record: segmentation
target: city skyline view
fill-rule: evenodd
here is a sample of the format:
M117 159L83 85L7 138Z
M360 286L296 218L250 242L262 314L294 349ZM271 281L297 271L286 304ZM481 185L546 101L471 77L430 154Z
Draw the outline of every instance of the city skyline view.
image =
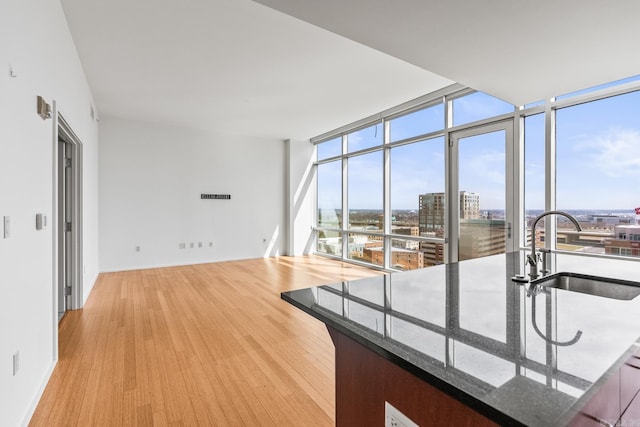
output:
M603 213L598 211L578 210L570 212L582 226L582 231L576 232L572 223L563 217L558 217L556 249L595 254L604 254L640 257L640 219L639 208ZM476 212L473 206L470 211L460 212L459 259L471 259L505 252L506 228L503 210ZM349 223L345 225L350 230L348 248L349 258L383 266L384 239L375 236L383 231L383 210L356 210L349 211ZM444 241L418 241L395 237L391 241L391 251L394 268L405 270L426 267L444 262ZM444 212L437 212L424 205L431 213L413 210L396 210L391 213L391 235L399 235L444 238ZM331 251L340 251L341 239L338 235L320 233L319 245L326 249L333 244ZM529 244L531 237L531 221L544 210L526 211L525 245ZM539 226L536 235L537 246L544 246L545 227ZM434 196L425 195L429 204L435 203L434 197L443 197L442 192ZM341 219L341 213L335 213L335 228ZM369 236L352 232L376 233Z

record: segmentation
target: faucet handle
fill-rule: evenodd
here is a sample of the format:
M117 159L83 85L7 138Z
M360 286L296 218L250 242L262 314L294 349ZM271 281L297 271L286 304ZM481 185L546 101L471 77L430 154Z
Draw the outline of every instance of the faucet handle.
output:
M547 248L540 248L539 251L539 256L541 257L542 263L541 271L540 271L543 275L547 275L550 271L549 267L550 261L551 249Z

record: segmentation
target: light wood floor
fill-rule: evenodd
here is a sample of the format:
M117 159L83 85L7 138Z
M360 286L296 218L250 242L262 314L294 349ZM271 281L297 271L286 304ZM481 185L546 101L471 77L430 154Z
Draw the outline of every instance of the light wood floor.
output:
M334 424L334 349L324 325L280 299L280 292L304 287L379 274L374 271L318 257L280 257L169 268L101 274L83 310L68 312L60 327L58 363L31 421L30 426L145 426L149 425L214 426L328 426Z

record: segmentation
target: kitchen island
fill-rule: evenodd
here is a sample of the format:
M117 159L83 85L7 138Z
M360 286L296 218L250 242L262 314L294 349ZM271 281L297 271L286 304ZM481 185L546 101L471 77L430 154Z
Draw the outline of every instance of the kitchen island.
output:
M385 401L390 403L419 425L512 425L545 426L621 424L640 425L640 396L640 357L638 338L640 334L640 298L621 300L556 289L530 293L528 284L512 282L512 277L525 274L524 252L515 252L420 269L282 293L283 299L325 323L336 347L336 425L384 425ZM640 278L640 262L580 256L552 254L551 265L554 271L568 271L633 280Z

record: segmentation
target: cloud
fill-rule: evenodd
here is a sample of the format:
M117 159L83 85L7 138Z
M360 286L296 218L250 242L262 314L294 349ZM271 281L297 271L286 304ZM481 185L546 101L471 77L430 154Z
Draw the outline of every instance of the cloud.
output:
M489 150L484 152L466 153L469 155L460 158L460 169L459 186L461 191L468 191L480 194L480 199L481 209L503 209L505 204L505 154L502 152Z
M589 136L581 138L580 144L578 144L573 148L580 151L587 151L587 156L590 160L590 164L585 166L593 166L609 177L613 178L640 177L640 131L631 129L609 129L606 133L599 135Z
M470 183L484 185L485 183L493 185L504 185L505 179L505 153L496 151L487 151L460 158L460 168L461 180Z

